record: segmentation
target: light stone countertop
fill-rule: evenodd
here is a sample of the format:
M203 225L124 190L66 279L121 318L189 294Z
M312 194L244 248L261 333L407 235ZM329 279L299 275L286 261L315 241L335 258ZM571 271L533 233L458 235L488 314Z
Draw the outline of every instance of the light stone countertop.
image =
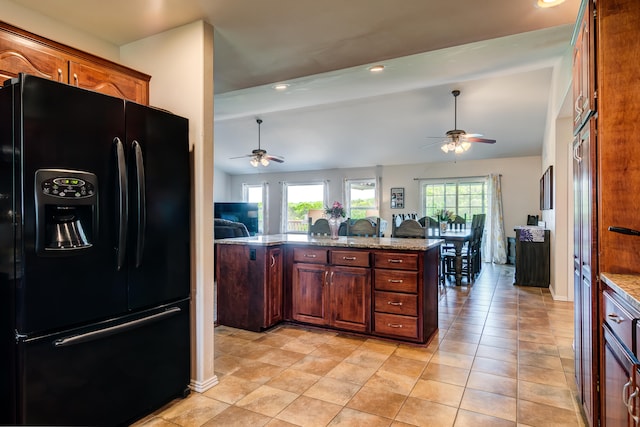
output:
M640 312L640 275L636 274L627 274L609 273L605 272L600 274L601 279L609 286L616 291L619 295L623 299Z
M350 237L342 236L334 240L327 236L309 236L305 234L278 234L274 235L266 235L220 239L214 240L214 243L221 244L244 245L272 246L281 244L292 245L301 244L302 245L355 248L378 249L405 250L413 250L424 251L440 245L444 240L438 239L392 238L380 237L382 238L368 237Z

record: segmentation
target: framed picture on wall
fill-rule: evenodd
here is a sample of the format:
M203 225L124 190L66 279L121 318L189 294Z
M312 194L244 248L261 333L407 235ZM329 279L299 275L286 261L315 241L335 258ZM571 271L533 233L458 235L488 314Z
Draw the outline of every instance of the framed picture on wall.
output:
M553 209L553 166L549 166L545 172L540 180L540 210L548 210Z
M390 207L393 209L403 209L404 207L404 188L397 187L399 188L391 188L391 198Z

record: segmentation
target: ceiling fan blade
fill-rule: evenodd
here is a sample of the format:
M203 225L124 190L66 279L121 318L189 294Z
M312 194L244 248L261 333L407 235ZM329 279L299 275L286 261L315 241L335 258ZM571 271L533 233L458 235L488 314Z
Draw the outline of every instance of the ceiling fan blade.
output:
M284 162L284 158L282 156L272 155L267 155L265 156L268 160L273 161L280 163L282 163Z
M248 154L239 156L231 157L228 159L236 159L243 158L252 157L255 155L253 154Z
M496 143L496 140L490 139L481 138L473 137L468 137L464 139L469 142L474 142L487 143L491 144Z

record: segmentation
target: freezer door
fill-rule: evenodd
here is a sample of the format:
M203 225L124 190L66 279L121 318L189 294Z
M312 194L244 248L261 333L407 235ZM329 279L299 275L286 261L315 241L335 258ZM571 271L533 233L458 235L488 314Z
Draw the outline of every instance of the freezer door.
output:
M129 259L129 309L137 309L189 296L190 286L190 178L188 135L188 120L164 111L126 102L126 135L129 163L130 206L128 255Z
M189 373L189 301L185 300L176 304L152 309L140 314L76 330L19 343L20 360L24 361L18 370L18 407L16 423L32 425L58 425L107 426L122 425L144 416L176 397L182 397L188 393Z
M24 76L13 88L15 113L13 128L18 147L16 151L14 195L18 228L16 240L16 320L18 333L25 334L66 328L126 313L126 271L117 269L118 233L123 225L118 211L123 208L119 181L116 175L117 166L115 137L124 138L124 101L64 84L31 76ZM77 237L80 223L86 239L77 239L84 244L74 248L55 248L67 239L64 232ZM63 223L70 217L64 212L71 207L84 219L70 222L71 232ZM82 192L81 181L87 181L84 189L94 191L95 195L86 199L75 195ZM56 184L61 192L71 187L75 191L53 197Z

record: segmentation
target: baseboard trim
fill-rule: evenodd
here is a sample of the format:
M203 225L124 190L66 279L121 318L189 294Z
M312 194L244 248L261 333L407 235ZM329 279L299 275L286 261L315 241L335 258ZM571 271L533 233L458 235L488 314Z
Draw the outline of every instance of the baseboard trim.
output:
M202 393L206 391L219 383L219 381L216 375L204 381L199 381L191 380L189 386L194 392Z

